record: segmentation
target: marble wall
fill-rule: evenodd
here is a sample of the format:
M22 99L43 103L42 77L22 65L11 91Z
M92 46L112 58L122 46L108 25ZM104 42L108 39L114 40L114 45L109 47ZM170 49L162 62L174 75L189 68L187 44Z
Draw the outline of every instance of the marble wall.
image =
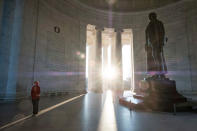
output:
M66 1L58 0L54 1L50 0L46 0L46 3L66 15L84 22L84 23L89 24L95 25L103 27L122 28L130 28L133 30L134 62L135 87L137 90L139 81L143 79L146 75L146 54L144 49L145 39L145 30L147 25L149 21L148 14L153 11L157 13L160 20L163 21L168 39L168 43L165 45L164 50L165 55L168 68L168 77L171 79L176 80L177 84L177 88L180 92L187 93L194 93L197 89L195 82L195 78L197 78L195 75L195 58L192 59L191 56L194 57L196 53L192 50L196 42L195 37L196 32L195 27L197 26L193 23L196 23L196 4L195 0L183 0L174 4L168 5L160 8L147 11L136 12L126 13L117 13L98 10L92 9L74 2L71 0L64 0ZM72 6L69 5L72 4Z
M40 81L41 90L42 94L48 93L65 92L69 92L80 93L85 92L86 88L85 71L85 57L80 57L86 55L86 25L82 22L67 16L54 9L49 7L44 1L36 0L20 0L21 3L17 3L18 1L13 0L8 2L6 1L2 8L4 10L1 24L4 28L1 32L0 56L1 54L0 66L3 71L0 78L1 84L0 88L1 92L1 98L6 99L10 99L21 98L29 96L33 81L37 80ZM60 28L60 32L56 33L54 28L56 27ZM12 98L7 98L6 95L12 96ZM76 55L78 51L81 55ZM20 8L17 6L20 5Z
M36 32L34 50L34 62L33 73L34 71L33 79L40 81L40 84L42 92L85 92L86 85L85 76L85 57L80 57L82 54L85 56L86 50L86 25L75 19L69 17L63 14L52 8L44 1L38 1L37 10L36 27ZM61 32L55 32L55 27L59 28ZM81 55L78 55L78 51L81 54Z
M191 79L191 92L197 92L197 55L196 51L197 45L197 14L197 1L193 2L188 3L188 8L186 10L186 26L185 24L186 29L186 33L185 35L187 36L188 48L189 55L188 56L190 65L190 69L189 67L191 74L190 73Z
M88 23L95 25L99 25L104 27L123 28L131 28L133 31L134 61L135 89L138 89L138 85L139 81L143 79L146 75L146 54L144 49L145 39L145 30L147 25L149 21L148 14L153 11L157 13L160 20L163 21L168 39L168 43L165 45L164 50L165 55L168 68L168 77L171 79L176 80L177 86L178 91L191 94L196 93L197 88L196 85L196 75L195 77L196 67L195 57L196 55L195 51L196 36L196 15L197 5L195 0L182 0L182 1L156 9L145 11L129 13L118 13L95 10L91 8L79 7L78 5L74 5L79 9L74 12L83 12L82 15L74 16ZM65 11L61 9L64 13L70 15L69 9ZM71 7L70 10L74 10Z
M129 28L133 30L134 63L135 88L138 89L138 84L146 75L146 54L144 49L145 39L145 29L149 21L148 19L148 15L151 11L155 11L158 15L158 18L165 24L166 34L169 40L165 47L164 51L169 72L168 77L177 81L177 90L183 93L197 93L197 74L197 63L196 59L197 55L195 49L197 41L196 37L197 33L197 5L195 0L183 0L177 3L165 6L160 8L147 11L124 13L118 13L94 10L75 3L71 0L20 0L22 6L16 6L16 0L10 0L14 2L9 5L10 10L4 10L6 6L2 6L2 2L6 2L1 0L0 3L0 26L1 33L0 54L0 67L3 71L0 78L0 85L1 95L6 93L8 87L16 91L17 98L24 97L30 95L30 91L33 81L36 80L40 81L41 89L42 93L53 92L84 92L86 87L85 72L85 58L80 56L86 54L86 25L89 24L105 27L121 28L124 29ZM60 28L60 32L56 34L54 27ZM15 14L17 8L20 13ZM14 56L15 59L10 59L10 56ZM11 81L14 80L10 85L8 81ZM19 28L20 32L15 33ZM16 52L11 52L16 48ZM14 32L17 36L13 37ZM17 37L21 39L16 40Z
M161 8L154 10L158 15L158 19L160 19L164 24L166 32L166 37L168 37L168 41L164 48L164 54L167 62L168 72L167 76L171 79L176 80L177 88L178 91L184 94L197 94L196 80L197 76L195 75L196 69L195 60L193 59L197 53L190 51L196 48L195 47L196 41L194 36L196 35L196 22L197 22L196 17L195 18L197 9L195 5L196 2L192 1L185 2L180 2L180 3ZM145 36L144 31L148 21L147 22L147 17L144 17L146 20L142 18L141 21L146 21L144 24L143 22L137 27L133 28L134 39L134 43L135 75L135 79L137 85L138 81L144 77L144 71L146 70L145 61L146 59L144 50ZM147 15L148 12L144 13ZM137 23L138 19L136 22Z

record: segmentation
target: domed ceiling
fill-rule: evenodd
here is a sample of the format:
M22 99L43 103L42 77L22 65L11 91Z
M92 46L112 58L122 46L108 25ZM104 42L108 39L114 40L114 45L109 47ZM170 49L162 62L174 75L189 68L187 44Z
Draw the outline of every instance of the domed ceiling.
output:
M81 2L80 3L90 7L102 10L110 10L116 12L131 12L142 11L157 8L173 3L180 1L181 0L75 0L79 2Z

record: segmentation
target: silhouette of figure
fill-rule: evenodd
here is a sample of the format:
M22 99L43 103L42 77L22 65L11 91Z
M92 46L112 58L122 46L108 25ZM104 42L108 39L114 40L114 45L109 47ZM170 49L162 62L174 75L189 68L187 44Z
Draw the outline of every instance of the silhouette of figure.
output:
M31 94L33 107L33 115L37 114L38 113L38 109L40 96L40 91L39 82L37 81L35 81L33 86L31 90Z
M163 48L165 41L165 32L163 23L157 19L157 17L156 13L153 12L149 14L150 23L148 25L145 32L146 34L146 40L145 49L147 53L147 73L151 75L155 78L165 78L165 74L167 73L167 67L165 61L164 55L163 52ZM167 39L166 40L167 42Z

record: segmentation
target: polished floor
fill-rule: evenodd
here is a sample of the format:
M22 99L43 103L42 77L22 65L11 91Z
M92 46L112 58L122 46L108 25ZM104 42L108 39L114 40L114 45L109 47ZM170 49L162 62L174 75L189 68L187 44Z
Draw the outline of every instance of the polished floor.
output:
M25 117L26 116L30 115L32 112L32 105L31 100L29 97L28 99L24 99L20 101L14 102L0 102L0 127L9 123ZM42 110L52 106L65 100L69 99L78 95L80 94L66 94L68 95L60 96L55 96L41 97L41 99L39 103L39 109Z
M89 93L77 99L65 104L37 117L32 117L29 119L8 128L4 129L4 131L197 131L197 114L193 113L178 113L176 116L171 113L161 113L141 112L131 111L126 108L119 105L115 97L113 97L112 93L109 91L102 95L100 94Z

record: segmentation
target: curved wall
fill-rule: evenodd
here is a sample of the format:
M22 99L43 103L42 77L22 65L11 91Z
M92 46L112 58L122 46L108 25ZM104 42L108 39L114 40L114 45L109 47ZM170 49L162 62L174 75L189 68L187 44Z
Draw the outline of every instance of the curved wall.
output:
M86 89L85 70L85 59L80 57L75 53L80 52L81 54L85 54L86 44L85 40L86 38L86 25L77 20L62 13L49 6L49 4L42 0L20 0L24 2L23 12L23 16L20 17L20 23L22 23L21 32L17 32L22 35L20 44L16 47L21 48L18 54L14 57L18 59L17 65L11 64L16 67L13 73L16 73L13 80L16 81L16 85L13 85L9 88L15 89L15 94L14 98L22 98L30 95L30 93L33 81L37 80L41 82L40 83L41 91L42 95L50 93L66 93L70 92L75 93L84 93ZM5 75L1 75L0 80L5 82L3 86L1 82L1 90L8 90L9 82L7 82L3 79L7 79L7 77L9 70L6 72L7 67L5 65L2 69ZM7 48L13 47L14 43L9 43L9 41L13 41L14 39L6 37L7 42L2 43L10 47ZM9 96L13 95L8 92L1 92L0 95L0 99L10 99L3 96L11 95ZM56 26L60 28L60 33L56 33L54 29ZM13 55L7 51L6 58ZM13 4L12 4L15 8L15 1L19 0L12 0ZM9 27L14 25L11 22L8 26ZM9 14L5 15L9 18ZM6 61L2 61L2 63L6 63ZM2 95L2 93L7 93Z
M183 0L174 4L168 5L164 7L152 10L142 12L126 13L120 13L108 12L91 8L86 6L82 6L72 1L68 0L63 1L59 0L53 2L50 0L45 1L54 8L66 15L83 22L87 24L91 24L105 27L122 28L131 28L133 31L134 41L134 56L135 76L135 80L136 86L137 89L139 81L145 77L146 65L146 55L144 49L145 39L145 35L144 31L149 21L147 16L150 12L154 11L158 14L158 18L164 23L166 34L169 40L164 49L166 60L169 72L168 74L168 78L176 80L177 84L177 89L182 92L186 93L187 92L189 93L197 91L196 74L195 76L196 68L196 63L194 58L197 54L192 50L196 42L195 36L197 32L195 22L197 22L196 17L197 5L194 0Z
M85 74L85 59L80 58L75 52L79 52L85 55L86 43L86 25L91 24L105 27L122 28L130 28L133 30L134 44L134 50L135 88L138 89L138 82L145 77L146 65L146 56L144 48L145 40L145 29L148 23L148 12L155 11L158 15L159 19L164 22L167 37L170 38L164 50L169 72L169 77L177 81L177 88L179 91L191 93L197 92L197 78L196 74L197 68L197 54L195 50L197 41L196 37L197 33L197 3L193 0L183 0L180 2L157 9L142 12L126 13L117 13L98 10L87 7L81 6L70 0L25 0L24 14L21 18L23 22L22 33L22 41L20 44L20 51L18 55L18 67L15 71L17 72L17 86L16 90L19 97L29 95L33 80L39 80L41 84L41 89L42 93L47 92L84 92L86 87ZM55 33L54 28L55 26L60 27L60 33Z
M35 29L35 38L33 41L34 47L34 55L33 66L34 64L33 71L33 80L37 80L40 81L42 92L85 92L85 59L77 55L77 52L80 52L81 54L85 54L86 45L85 41L86 35L85 25L84 25L77 20L63 14L54 9L44 1L39 0L36 4ZM61 33L56 33L54 29L55 27L59 27ZM27 26L31 25L29 23Z
M197 54L192 49L196 42L194 35L196 34L195 22L197 22L196 18L190 16L195 16L197 9L194 1L188 1L186 0L157 9L142 12L126 13L117 13L104 11L82 6L70 0L61 1L63 0L40 0L38 22L37 46L36 55L37 59L35 65L35 72L53 72L54 69L46 66L46 63L47 45L53 41L57 44L56 46L65 46L65 55L68 56L62 64L69 62L79 61L74 58L76 50L85 53L86 27L87 24L91 24L105 27L122 28L131 28L133 31L134 41L134 52L135 84L136 82L135 88L138 89L138 82L145 77L146 65L146 54L144 49L145 39L145 29L149 21L147 16L149 12L154 11L158 14L158 18L165 24L166 34L169 40L164 50L169 72L168 75L170 79L176 80L178 90L184 92L192 92L197 91L196 75L192 73L196 71L195 60L189 56L197 56ZM84 87L75 86L76 79L81 75L76 75L73 79L69 77L59 78L57 76L49 78L49 76L43 77L37 74L34 77L43 83L42 87L46 88L46 91L63 89L64 90L80 90ZM60 36L53 32L53 26L57 26L61 27L61 32ZM70 67L57 70L57 71L73 71ZM82 63L81 67L85 67L85 59ZM70 82L70 86L66 82L67 78ZM59 54L59 59L62 59L61 54ZM189 32L190 28L192 28L193 32ZM54 61L54 65L58 63L58 61ZM57 87L54 90L54 83ZM85 68L80 72L85 72ZM54 53L52 51L48 54ZM56 48L60 51L59 47ZM80 63L74 63L77 65ZM85 88L85 82L83 85ZM58 43L63 43L62 45ZM53 83L48 83L49 81Z

